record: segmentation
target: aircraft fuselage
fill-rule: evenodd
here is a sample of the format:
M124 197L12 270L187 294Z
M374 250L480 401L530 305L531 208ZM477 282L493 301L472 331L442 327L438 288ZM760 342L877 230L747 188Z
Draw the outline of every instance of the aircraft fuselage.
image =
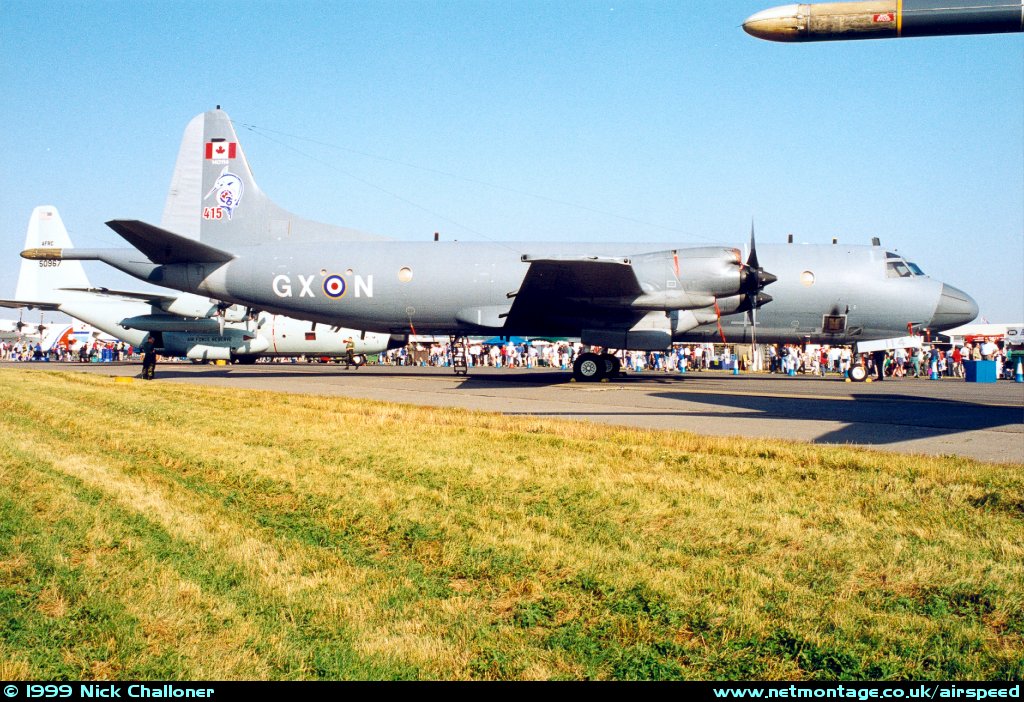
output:
M238 257L228 263L151 266L147 277L151 282L319 322L385 333L450 334L495 334L577 337L594 322L595 311L604 304L599 298L578 301L589 309L586 320L555 309L534 324L506 325L506 316L530 266L522 257L591 256L633 256L666 249L665 244L509 244L466 242L350 242L343 245L271 244L237 251ZM892 276L887 270L887 252L878 246L810 245L760 245L760 264L779 278L767 291L774 300L756 310L757 340L765 342L801 342L844 343L906 334L909 324L920 328L949 321L936 317L945 292L960 292L924 275ZM691 310L670 310L663 313L681 320L672 325L674 341L720 337L713 305L696 311L706 322L697 326L681 321ZM731 315L724 309L721 320L727 340L750 339L746 312ZM612 328L641 319L648 312L610 305L602 316ZM962 294L965 308L956 321L970 313L970 298ZM672 280L647 280L644 287L670 284ZM679 257L685 257L687 248L679 248Z

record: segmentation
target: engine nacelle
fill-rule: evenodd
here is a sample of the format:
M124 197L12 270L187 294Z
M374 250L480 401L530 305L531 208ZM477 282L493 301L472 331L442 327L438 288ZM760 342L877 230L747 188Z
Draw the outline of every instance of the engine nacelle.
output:
M174 300L163 307L168 313L185 317L199 318L212 317L218 310L218 303L209 298L196 295L189 293L182 293Z
M669 304L663 309L685 309L704 306L713 303L713 298L740 293L742 282L742 267L740 250L734 248L718 247L694 247L648 253L631 257L631 262L642 287L651 304L661 297ZM647 307L651 305L644 301L640 306Z
M605 348L646 351L663 350L668 348L672 342L672 333L667 330L582 330L581 337L582 343Z
M667 349L672 344L673 318L677 313L669 315L662 311L653 311L648 313L629 329L581 329L581 341L585 344L616 349L651 351Z
M175 315L151 314L153 315L140 315L121 320L118 324L126 329L132 329L154 332L208 333L218 333L220 326L218 320L206 317L202 318L187 318Z
M723 315L733 314L748 311L754 308L758 308L772 301L773 297L763 292L759 292L755 295L736 295L718 299L718 311Z
M245 306L233 305L223 308L223 304L209 298L189 293L183 293L169 303L161 306L169 314L192 318L211 318L222 314L226 322L243 322L248 315L248 310Z
M248 310L246 307L238 305L231 305L231 306L223 310L223 314L226 321L231 322L241 322L245 320L248 315Z

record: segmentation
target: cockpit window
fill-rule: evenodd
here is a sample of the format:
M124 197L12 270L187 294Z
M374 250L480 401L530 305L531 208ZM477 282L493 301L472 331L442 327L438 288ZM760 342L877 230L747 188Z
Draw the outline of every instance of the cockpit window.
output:
M920 276L925 276L921 268L914 263L905 260L900 254L888 251L886 253L886 271L887 277L894 278Z
M887 277L893 278L902 277L910 277L913 275L910 269L903 261L897 260L891 260L887 262Z

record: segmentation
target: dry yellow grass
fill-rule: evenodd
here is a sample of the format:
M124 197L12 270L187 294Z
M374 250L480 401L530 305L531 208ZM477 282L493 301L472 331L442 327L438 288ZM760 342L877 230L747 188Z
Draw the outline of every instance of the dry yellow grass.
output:
M998 678L1024 675L1024 487L1019 466L905 456L759 440L722 439L369 402L160 384L121 384L97 376L1 370L0 612L18 625L0 636L1 658L19 662L10 677L274 679L283 678L895 678Z

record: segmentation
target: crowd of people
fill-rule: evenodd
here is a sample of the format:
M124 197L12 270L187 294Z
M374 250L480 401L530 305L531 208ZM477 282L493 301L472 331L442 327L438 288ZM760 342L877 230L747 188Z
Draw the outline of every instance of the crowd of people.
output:
M0 361L34 361L71 362L108 362L136 360L137 355L132 347L124 342L99 342L87 343L81 342L68 346L60 343L50 349L44 350L39 342L24 341L0 342Z
M965 377L965 360L993 360L997 362L997 376L1003 378L1005 366L1009 370L1004 349L991 341L946 348L928 344L920 348L901 348L879 353L855 354L850 346L806 345L767 345L761 347L761 368L769 373L846 376L854 365L862 365L869 375L882 378ZM724 344L677 344L667 351L628 351L619 353L623 368L630 371L695 372L717 369L746 371L757 369L748 345L746 353L736 354L734 347ZM570 370L577 354L589 349L578 342L508 342L502 343L471 342L467 348L469 367L519 368L555 368ZM452 346L447 341L412 345L381 354L377 362L384 365L411 366L451 366L453 361Z
M577 355L592 348L577 342L545 342L509 341L502 343L470 342L467 347L467 359L469 367L520 368L557 368L563 370L571 370ZM714 368L731 368L735 360L728 347L717 354L713 344L695 344L691 345L677 345L667 351L624 351L619 355L624 369L636 372L651 370L669 372L684 370L708 370ZM451 342L436 342L428 344L412 344L407 347L391 350L379 356L378 364L406 366L413 365L440 367L451 366L453 362L453 351Z
M1007 363L1006 350L990 341L948 347L926 346L919 348L902 348L871 354L854 354L849 346L787 345L766 345L761 347L761 369L776 374L825 376L830 374L846 376L854 365L861 364L870 376L878 378L965 377L964 361L991 360L997 361L997 377L1011 377L1014 371ZM624 370L632 372L698 372L712 370L757 370L748 345L745 353L736 354L734 347L724 344L677 344L667 351L626 351L619 354ZM511 341L495 343L470 341L466 347L468 367L515 368L550 368L570 371L577 356L590 348L577 342ZM123 342L78 343L71 347L60 345L44 351L39 343L17 341L0 343L0 361L102 362L135 361L141 358L139 350ZM449 341L429 343L415 343L371 357L369 363L381 365L447 367L453 365L453 347ZM322 360L313 357L267 359L263 362L289 363Z
M795 372L822 375L829 373L846 374L854 363L862 363L870 375L877 378L932 377L965 377L965 361L993 360L997 362L996 376L1002 378L1004 366L1008 369L1006 351L994 342L986 341L945 348L933 345L926 345L920 348L901 348L862 355L857 359L848 346L834 347L826 346L802 348L797 346L768 347L769 364L771 372Z

